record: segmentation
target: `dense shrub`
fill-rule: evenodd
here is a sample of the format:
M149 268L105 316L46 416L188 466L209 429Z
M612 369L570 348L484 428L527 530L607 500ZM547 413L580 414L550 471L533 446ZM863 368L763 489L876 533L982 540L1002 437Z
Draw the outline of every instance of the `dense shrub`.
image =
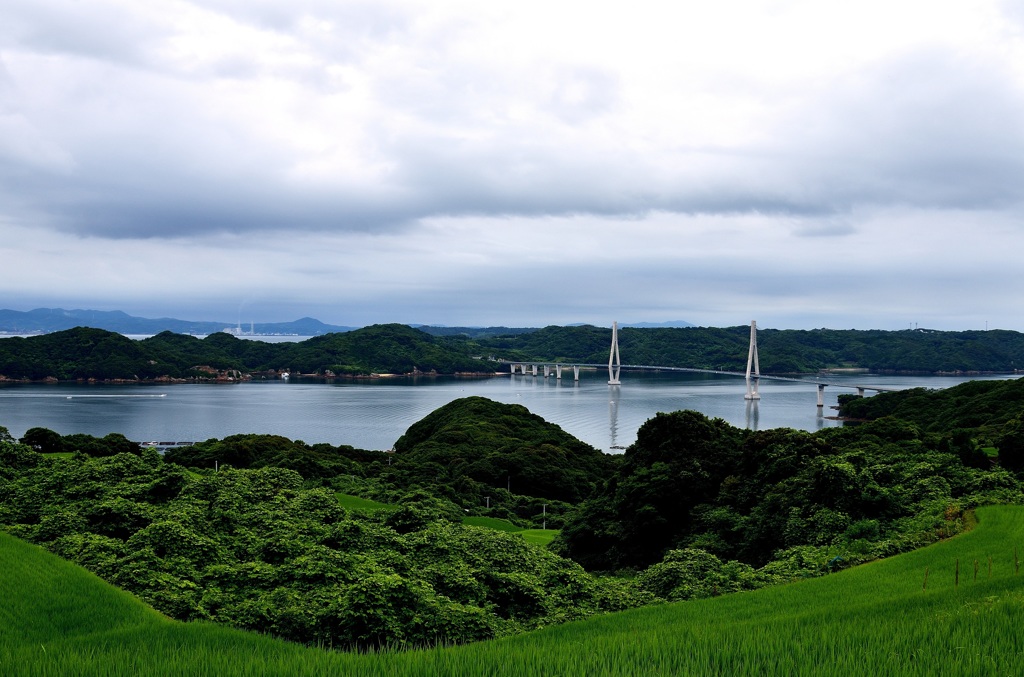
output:
M14 533L44 545L141 597L159 610L176 618L214 620L299 641L342 647L367 648L475 641L638 604L651 596L593 577L578 565L528 543L519 536L460 524L462 508L422 492L409 494L400 509L378 515L350 515L327 488L303 489L303 478L288 468L232 469L191 477L175 466L136 455L44 457L26 445L0 441L0 523Z

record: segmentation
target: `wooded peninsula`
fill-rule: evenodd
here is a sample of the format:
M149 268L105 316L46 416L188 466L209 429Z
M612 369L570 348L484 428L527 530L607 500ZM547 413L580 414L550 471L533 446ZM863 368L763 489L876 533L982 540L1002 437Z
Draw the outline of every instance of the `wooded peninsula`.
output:
M169 332L136 341L114 332L83 327L32 337L13 337L0 340L0 380L63 380L129 381L271 377L284 373L324 378L400 374L494 374L500 361L539 361L599 364L607 362L612 330L593 326L555 327L493 335L486 332L449 333L391 323L320 336L297 342L272 343L243 339L221 331L202 338ZM761 371L770 374L814 373L832 369L862 369L877 372L952 373L1016 373L1024 364L1024 334L1002 330L959 332L928 331L790 330L762 329L758 335ZM618 333L623 363L719 370L744 370L750 328L624 328Z

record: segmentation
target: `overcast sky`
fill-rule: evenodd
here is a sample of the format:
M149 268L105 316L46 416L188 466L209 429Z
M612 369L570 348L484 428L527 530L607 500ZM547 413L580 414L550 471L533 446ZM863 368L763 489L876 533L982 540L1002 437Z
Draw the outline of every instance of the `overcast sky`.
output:
M1024 328L1024 3L995 0L719 0L715 2L545 2L270 0L0 0L0 307L117 309L146 317L265 322L312 316L330 323L357 326L380 322L506 326L684 320L700 325L790 328Z

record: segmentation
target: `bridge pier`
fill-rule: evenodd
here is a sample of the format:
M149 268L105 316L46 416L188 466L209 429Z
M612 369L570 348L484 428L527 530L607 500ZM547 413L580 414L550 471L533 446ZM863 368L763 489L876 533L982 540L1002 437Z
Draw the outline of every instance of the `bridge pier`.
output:
M824 405L824 394L825 384L817 384L817 408L822 409Z
M520 373L524 376L532 374L535 377L539 375L541 366L543 366L543 374L544 378L548 378L555 374L557 379L562 379L563 368L569 365L557 364L552 365L548 364L542 365L536 364L510 363L510 374L514 376ZM572 365L574 380L579 381L580 365ZM610 368L610 378L613 378L618 383L617 379L618 375L619 365L616 364L614 370L614 376L611 376L612 372Z
M860 398L865 396L865 389L864 387L856 386L857 394Z
M563 364L555 364L556 376L557 380L562 378ZM572 365L573 372L574 376L574 380L578 382L579 380L580 367L577 365Z

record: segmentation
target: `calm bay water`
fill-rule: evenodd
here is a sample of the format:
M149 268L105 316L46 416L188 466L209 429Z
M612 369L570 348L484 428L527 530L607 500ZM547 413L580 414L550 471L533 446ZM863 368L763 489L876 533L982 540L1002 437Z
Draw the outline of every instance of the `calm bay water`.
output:
M830 418L838 394L853 390L827 387L824 410L817 409L815 384L762 381L760 403L745 402L743 378L714 375L623 372L621 386L607 386L607 372L582 372L579 384L569 379L506 375L489 378L426 377L328 383L305 381L258 381L229 384L122 385L80 384L0 384L0 424L18 438L30 427L46 427L62 434L83 433L100 436L117 431L136 441L197 441L240 433L271 433L312 443L348 444L358 448L387 449L414 423L454 399L477 395L501 402L520 404L583 441L608 452L635 442L637 429L657 412L692 409L738 426L759 429L786 427L811 430L840 424ZM942 377L859 374L827 377L830 382L884 386L945 388L970 379L963 377ZM1013 376L988 376L972 378L1009 378Z

